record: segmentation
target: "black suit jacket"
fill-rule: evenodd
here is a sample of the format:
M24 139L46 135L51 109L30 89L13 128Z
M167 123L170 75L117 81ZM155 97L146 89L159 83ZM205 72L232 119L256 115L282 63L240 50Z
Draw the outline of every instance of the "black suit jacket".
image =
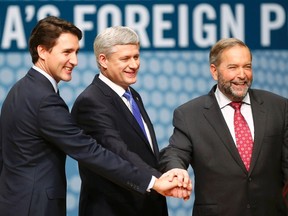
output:
M192 216L284 216L286 211L282 197L282 193L283 183L288 179L288 106L287 99L265 91L257 90L249 90L255 131L254 142L250 171L247 172L238 152L215 97L214 92L216 87L214 87L209 94L190 101L179 107L175 110L173 120L174 128L174 132L170 139L170 145L161 151L161 167L165 170L177 167L186 169L189 164L193 167L195 175L195 203Z
M1 114L1 122L0 163L1 170L0 177L0 215L13 216L19 215L24 216L66 216L66 187L65 164L66 154L79 161L86 167L115 183L129 189L137 191L141 193L145 193L152 176L150 170L143 168L144 173L130 163L122 159L118 156L98 145L95 140L84 134L76 125L72 119L67 106L60 96L56 94L51 84L46 77L33 69L31 69L26 76L16 83L9 93L3 104Z
M96 75L91 85L80 94L75 103L72 109L72 115L80 126L87 134L91 135L106 148L116 153L122 157L128 158L139 167L149 167L156 177L160 176L160 173L155 169L158 164L159 152L153 127L151 122L145 110L140 96L134 89L130 88L133 96L138 105L144 120L148 126L152 139L154 153L152 150L145 136L134 117L121 98L107 85ZM99 175L92 173L79 163L82 182L80 205L80 215L83 216L101 215L105 216L109 215L120 216L139 216L143 215L156 216L167 215L166 198L153 192L142 196L131 191L125 190L114 183L105 179Z

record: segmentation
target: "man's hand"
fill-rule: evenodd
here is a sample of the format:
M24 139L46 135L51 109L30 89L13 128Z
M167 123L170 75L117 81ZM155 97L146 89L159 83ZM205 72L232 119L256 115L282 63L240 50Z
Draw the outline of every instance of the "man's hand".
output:
M153 189L164 196L170 196L178 198L182 198L187 201L190 197L191 192L192 188L192 184L188 174L186 170L180 169L173 169L163 174L160 178L156 180L154 184Z
M178 187L176 187L171 190L172 197L179 198L183 198L184 201L186 201L190 199L191 192L192 191L187 189L187 188Z
M169 180L171 181L175 178L173 177L177 177L178 183L178 187L181 187L186 188L191 191L192 190L192 186L189 174L188 174L187 170L178 168L173 168L175 169L172 169L163 174L163 175L168 176Z

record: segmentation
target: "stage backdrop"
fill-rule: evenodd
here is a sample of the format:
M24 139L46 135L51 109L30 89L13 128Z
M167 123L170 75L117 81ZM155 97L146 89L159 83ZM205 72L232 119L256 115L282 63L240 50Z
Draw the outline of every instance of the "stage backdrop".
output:
M61 94L71 109L75 99L84 88L90 84L94 76L98 71L96 65L92 46L94 38L98 32L109 26L126 25L131 27L137 31L141 39L141 66L138 82L134 86L142 96L148 112L154 124L160 149L166 146L173 129L171 124L173 111L179 105L191 99L208 92L214 83L209 72L208 57L210 47L220 38L229 37L236 37L246 42L253 52L254 87L268 90L286 97L288 93L288 41L287 0L255 1L197 1L193 0L187 1L91 1L5 1L1 0L0 8L0 106L5 98L8 91L15 82L25 75L32 65L27 43L31 30L38 20L48 15L55 15L71 21L79 27L84 33L79 56L79 64L73 73L72 82L60 84ZM67 164L68 192L67 197L68 216L77 216L80 181L76 162L68 157ZM185 216L190 215L193 204L193 197L187 202L173 198L168 198L170 216ZM191 177L193 177L193 172L190 168Z

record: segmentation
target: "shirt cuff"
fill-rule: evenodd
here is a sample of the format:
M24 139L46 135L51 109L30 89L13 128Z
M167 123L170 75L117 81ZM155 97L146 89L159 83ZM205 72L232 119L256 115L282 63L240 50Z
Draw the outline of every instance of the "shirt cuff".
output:
M152 176L150 182L146 191L149 192L151 192L151 190L153 187L155 183L156 179L156 177L154 176Z

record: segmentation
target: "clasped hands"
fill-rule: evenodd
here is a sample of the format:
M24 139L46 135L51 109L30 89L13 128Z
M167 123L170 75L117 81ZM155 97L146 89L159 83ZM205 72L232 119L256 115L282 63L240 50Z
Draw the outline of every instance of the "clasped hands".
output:
M192 183L188 173L186 169L183 169L175 168L170 170L163 174L160 178L156 180L154 184L153 189L164 196L171 196L177 198L182 198L187 201L190 197L192 189Z

